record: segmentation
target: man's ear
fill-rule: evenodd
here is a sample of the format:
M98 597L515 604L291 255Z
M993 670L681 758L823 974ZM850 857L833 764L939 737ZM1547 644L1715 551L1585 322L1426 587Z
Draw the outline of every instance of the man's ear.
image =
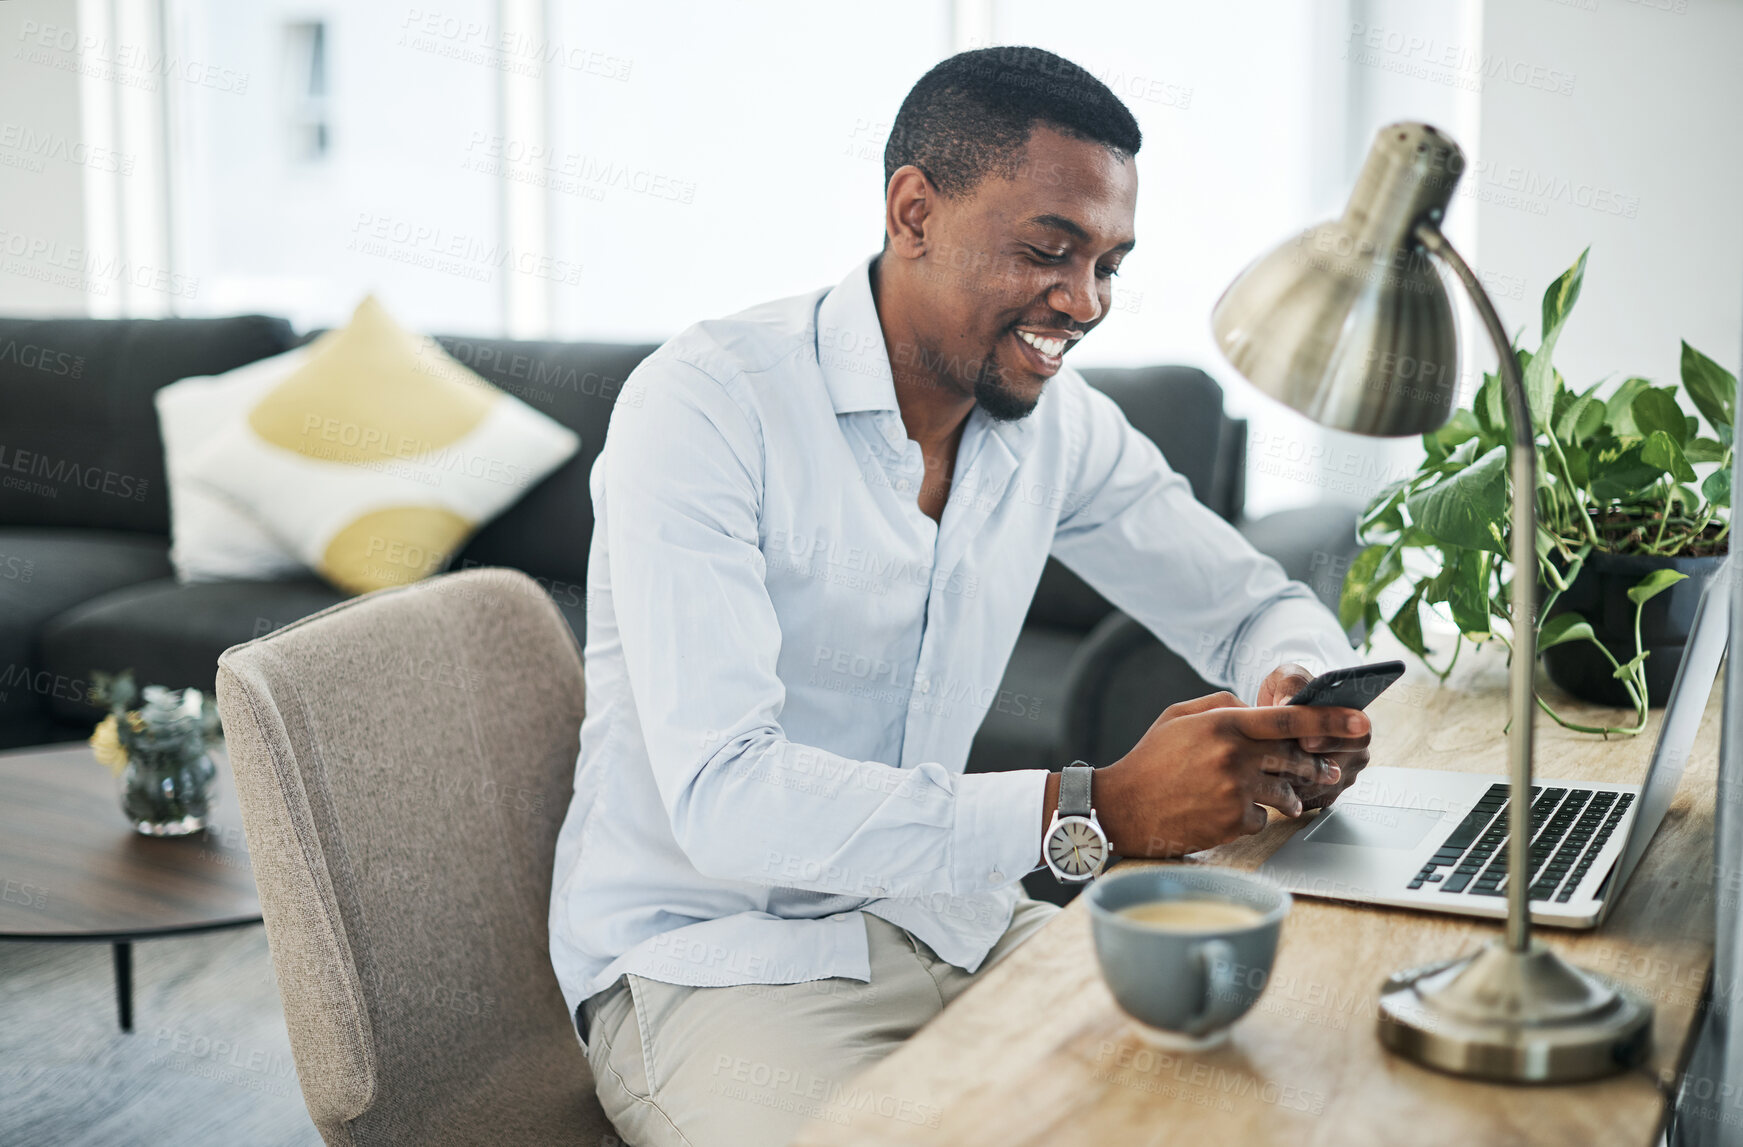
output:
M937 203L938 193L924 172L916 165L904 165L893 173L886 191L886 234L889 249L902 258L918 258L927 252L926 226Z

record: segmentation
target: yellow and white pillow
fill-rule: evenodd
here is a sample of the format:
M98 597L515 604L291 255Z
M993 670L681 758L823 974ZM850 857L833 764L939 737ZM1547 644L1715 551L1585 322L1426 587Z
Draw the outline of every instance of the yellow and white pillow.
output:
M445 353L434 340L406 332L369 296L358 306L349 325L316 339L299 367L254 399L243 415L187 460L187 477L220 490L246 510L310 567L342 590L357 593L418 580L441 570L473 533L573 455L580 443L573 432L494 387Z
M171 517L170 559L179 581L189 583L236 580L277 580L306 574L306 565L223 489L195 479L188 471L189 463L214 437L241 420L259 397L277 386L305 363L312 348L305 346L216 375L190 377L161 388L154 395L164 452Z

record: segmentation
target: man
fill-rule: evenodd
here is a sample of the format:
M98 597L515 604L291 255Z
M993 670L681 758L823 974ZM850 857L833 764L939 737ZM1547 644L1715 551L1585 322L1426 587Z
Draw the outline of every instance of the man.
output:
M856 1092L855 1074L897 1045L1044 922L1054 908L1022 897L1018 880L1040 864L1055 813L1094 817L1114 854L1176 856L1259 830L1273 808L1290 817L1333 800L1367 760L1367 719L1353 710L1278 707L1318 668L1351 663L1351 649L1328 611L1195 499L1149 441L1062 360L1108 314L1110 280L1133 245L1138 125L1105 85L1056 55L1030 48L964 52L930 70L903 102L886 151L885 249L835 287L689 328L650 357L627 382L594 473L584 725L573 801L558 844L550 931L554 963L610 1118L639 1147L782 1144L829 1100L900 1121L937 1117L902 1097ZM1020 771L964 775L964 762L984 710L961 700L994 695L1049 552L1240 698L1224 693L1170 707L1125 758L1090 772ZM1046 845L1066 876L1093 875L1094 830Z

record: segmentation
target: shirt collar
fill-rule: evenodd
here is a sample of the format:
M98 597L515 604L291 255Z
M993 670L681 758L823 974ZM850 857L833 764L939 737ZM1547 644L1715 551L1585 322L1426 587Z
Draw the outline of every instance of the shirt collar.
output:
M817 310L815 336L818 361L836 412L899 411L888 355L871 289L870 274L875 255L862 262L822 298Z
M887 349L870 287L871 265L879 256L873 255L863 261L823 297L817 308L815 336L819 364L836 413L841 414L863 411L899 411ZM1037 418L1049 416L1041 408L1018 422L990 423L988 429L1010 451L1014 460L1020 460L1032 446ZM978 408L970 414L970 420L986 418ZM1049 405L1043 393L1043 407Z

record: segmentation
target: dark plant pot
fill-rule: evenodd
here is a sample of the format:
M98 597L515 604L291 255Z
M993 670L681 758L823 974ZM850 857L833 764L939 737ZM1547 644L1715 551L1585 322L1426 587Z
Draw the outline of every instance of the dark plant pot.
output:
M1571 611L1583 616L1618 663L1625 663L1635 655L1633 622L1636 608L1626 593L1649 573L1666 567L1689 576L1648 601L1641 614L1641 648L1650 652L1644 663L1650 707L1661 708L1668 700L1702 590L1725 561L1725 554L1705 557L1668 557L1594 553L1588 558L1579 575L1557 601L1550 615ZM1549 649L1542 656L1550 680L1572 695L1586 701L1621 708L1634 706L1622 682L1614 679L1612 666L1590 642L1574 641Z

